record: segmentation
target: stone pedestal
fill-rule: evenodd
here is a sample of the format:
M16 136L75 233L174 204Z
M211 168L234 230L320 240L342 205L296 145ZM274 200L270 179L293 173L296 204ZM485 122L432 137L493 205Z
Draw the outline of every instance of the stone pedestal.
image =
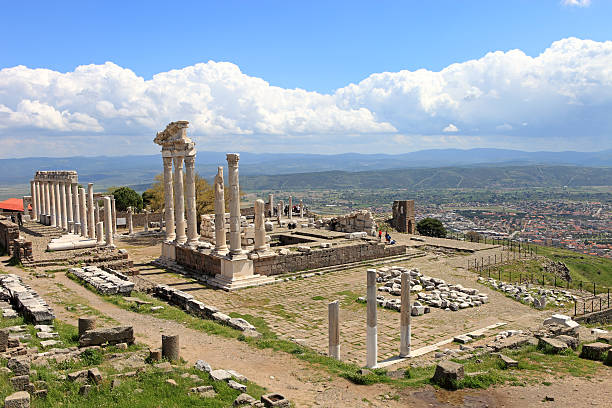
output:
M411 339L411 315L410 292L410 272L403 272L401 276L401 312L400 321L400 357L410 357Z
M367 345L366 368L377 368L377 310L376 287L376 269L367 269L367 328L366 339Z
M95 328L95 318L91 317L82 317L78 319L78 331L79 337L85 333L86 331L91 330Z
M162 243L162 251L161 256L162 260L166 260L173 261L176 259L176 253L175 242L173 241L166 241Z
M336 359L340 360L340 342L339 319L339 301L337 300L328 304L328 312L329 344L329 356Z
M179 359L179 350L180 352L179 343L179 335L162 335L162 358L166 358L166 359L171 361L175 361Z
M235 255L230 258L221 258L221 273L216 275L214 278L208 280L207 283L228 291L239 289L252 286L257 286L274 282L274 278L260 275L254 273L254 268L253 261L243 254L241 255Z

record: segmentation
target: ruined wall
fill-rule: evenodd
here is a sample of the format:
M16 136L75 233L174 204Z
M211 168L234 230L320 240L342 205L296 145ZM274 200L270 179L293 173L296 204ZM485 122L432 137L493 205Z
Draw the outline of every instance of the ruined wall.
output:
M219 259L211 256L188 248L177 246L176 249L176 262L180 265L187 267L204 275L214 276L220 273L221 269L221 264Z
M311 252L293 252L287 255L281 255L269 258L253 259L254 264L255 273L269 276L325 267L360 261L406 254L406 247L403 245L387 245L377 242L365 242L358 244L347 246L316 249L312 249Z
M597 311L580 316L576 316L572 319L579 323L592 324L596 323L603 324L609 324L612 320L612 308L608 308L610 309L606 309L599 311Z
M360 210L346 215L332 218L325 218L315 221L315 228L324 228L336 231L349 233L356 232L365 232L369 235L374 236L376 235L376 224L370 212L366 210Z
M0 250L4 252L8 253L9 256L13 256L14 249L15 243L19 237L19 229L18 225L14 223L7 219L0 219Z
M415 222L415 207L414 200L396 200L393 204L393 213L392 224L395 229L399 232L411 234L415 234L416 225Z
M144 227L145 219L145 213L133 213L132 218L134 227ZM163 212L158 212L156 213L148 213L148 219L149 223L154 222L162 223L163 217ZM127 218L127 212L117 211L117 218ZM100 217L102 221L104 219L103 215L104 211L101 207L100 212ZM118 226L118 228L127 228L127 224L126 226Z

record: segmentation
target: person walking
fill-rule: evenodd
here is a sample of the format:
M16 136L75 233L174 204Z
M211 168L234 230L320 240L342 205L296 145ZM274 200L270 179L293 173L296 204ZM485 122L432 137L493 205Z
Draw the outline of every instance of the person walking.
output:
M380 230L378 231L379 241L382 241L382 230Z

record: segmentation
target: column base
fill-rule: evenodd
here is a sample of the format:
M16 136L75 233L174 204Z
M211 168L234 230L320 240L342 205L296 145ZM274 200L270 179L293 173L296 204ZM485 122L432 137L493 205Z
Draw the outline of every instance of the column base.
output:
M172 241L166 241L162 243L162 250L161 257L159 257L163 260L169 260L174 262L176 259L176 252L175 243Z
M254 274L254 268L253 261L247 258L245 254L240 257L235 256L230 259L226 257L221 259L221 274L217 274L214 278L207 279L207 283L212 286L220 288L224 290L229 291L240 289L253 286L258 286L272 283L276 280L271 277Z

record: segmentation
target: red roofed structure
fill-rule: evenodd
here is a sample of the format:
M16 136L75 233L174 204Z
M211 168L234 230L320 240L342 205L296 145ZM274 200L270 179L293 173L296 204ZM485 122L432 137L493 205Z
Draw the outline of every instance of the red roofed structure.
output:
M24 211L23 204L23 200L21 199L14 198L10 198L8 199L0 202L0 210L13 212L16 211L22 212Z

